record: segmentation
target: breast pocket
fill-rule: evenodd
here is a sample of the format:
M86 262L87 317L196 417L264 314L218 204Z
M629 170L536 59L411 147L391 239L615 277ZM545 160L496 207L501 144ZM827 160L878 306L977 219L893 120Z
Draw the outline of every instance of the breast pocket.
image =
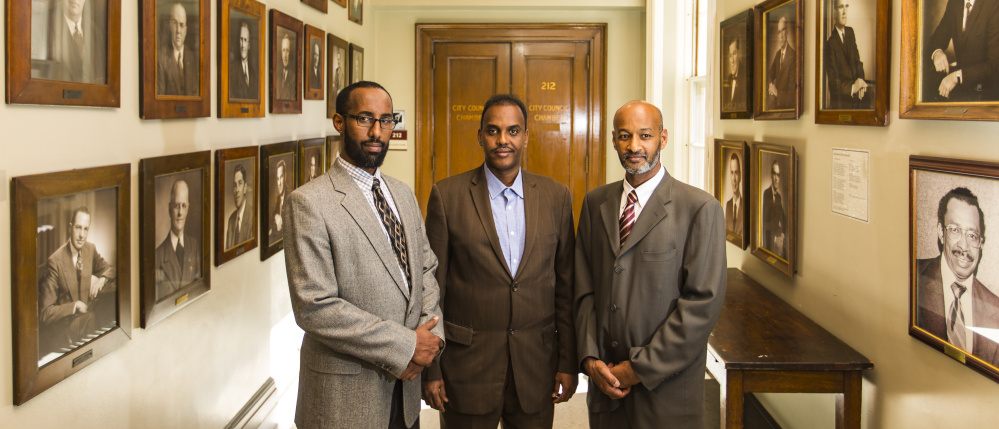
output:
M676 255L676 249L650 250L643 250L641 255L643 261L670 261L674 259Z

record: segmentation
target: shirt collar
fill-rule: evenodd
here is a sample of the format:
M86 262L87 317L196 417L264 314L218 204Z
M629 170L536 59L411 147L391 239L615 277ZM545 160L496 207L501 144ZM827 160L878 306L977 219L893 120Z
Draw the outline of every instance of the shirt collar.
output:
M518 197L523 198L523 185L522 176L523 170L520 169L512 185L508 187L499 180L487 166L483 164L490 198L494 199L501 195L504 190L508 188L513 190L513 191Z
M346 161L342 157L338 156L336 161L340 166L344 168L351 177L360 183L366 186L366 189L371 189L374 179L379 179L381 185L384 183L380 170L380 168L376 168L374 175L368 173L367 171Z
M71 34L75 33L76 30L79 26L79 28L82 33L82 16L80 20L81 21L73 21L64 15L63 16L67 26L69 27Z
M665 176L665 168L660 163L659 170L655 176L640 185L636 188L631 185L627 180L623 180L624 188L624 196L628 195L633 190L635 190L638 198L638 203L643 207L646 205L652 194Z
M940 260L941 266L941 277L944 287L949 290L951 284L956 282L969 289L974 282L975 276L973 272L966 280L959 281L956 276L952 271L947 263L945 255L941 254Z
M169 232L170 239L174 250L176 250L179 242L179 245L184 246L185 244L183 240L183 237L181 237L175 234L171 229Z

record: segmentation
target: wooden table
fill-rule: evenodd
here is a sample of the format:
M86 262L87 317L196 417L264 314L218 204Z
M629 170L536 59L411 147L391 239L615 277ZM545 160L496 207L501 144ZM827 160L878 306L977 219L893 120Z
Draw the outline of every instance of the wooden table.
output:
M721 416L725 428L743 428L745 394L755 392L792 393L836 393L836 428L859 428L861 421L862 385L860 371L874 367L871 361L792 307L738 269L729 268L725 301L719 320L709 339L708 371L722 384Z

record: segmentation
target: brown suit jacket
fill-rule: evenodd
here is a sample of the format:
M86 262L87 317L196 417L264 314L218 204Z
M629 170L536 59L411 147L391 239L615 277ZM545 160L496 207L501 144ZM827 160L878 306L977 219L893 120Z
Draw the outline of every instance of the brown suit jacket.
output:
M480 167L438 182L432 189L427 209L426 228L430 246L438 258L437 280L440 287L445 337L449 345L424 375L428 381L443 378L449 401L447 407L463 414L485 414L500 405L509 366L512 370L522 409L527 413L536 413L551 401L556 371L577 374L571 283L574 242L571 197L567 187L546 177L523 171L526 246L517 273L510 273L505 261L493 220L484 168Z

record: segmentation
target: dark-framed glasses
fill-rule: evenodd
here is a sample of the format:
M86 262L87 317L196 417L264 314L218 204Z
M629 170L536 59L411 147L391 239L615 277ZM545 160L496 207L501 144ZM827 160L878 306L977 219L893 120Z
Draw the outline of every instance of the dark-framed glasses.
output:
M969 245L974 248L980 248L984 238L976 231L972 230L965 230L958 226L952 224L946 226L947 237L950 242L955 242L964 237Z
M383 118L377 119L371 116L365 115L359 115L343 114L343 116L355 119L357 125L366 128L371 128L375 122L379 123L382 129L390 130L394 128L397 122L394 118Z

